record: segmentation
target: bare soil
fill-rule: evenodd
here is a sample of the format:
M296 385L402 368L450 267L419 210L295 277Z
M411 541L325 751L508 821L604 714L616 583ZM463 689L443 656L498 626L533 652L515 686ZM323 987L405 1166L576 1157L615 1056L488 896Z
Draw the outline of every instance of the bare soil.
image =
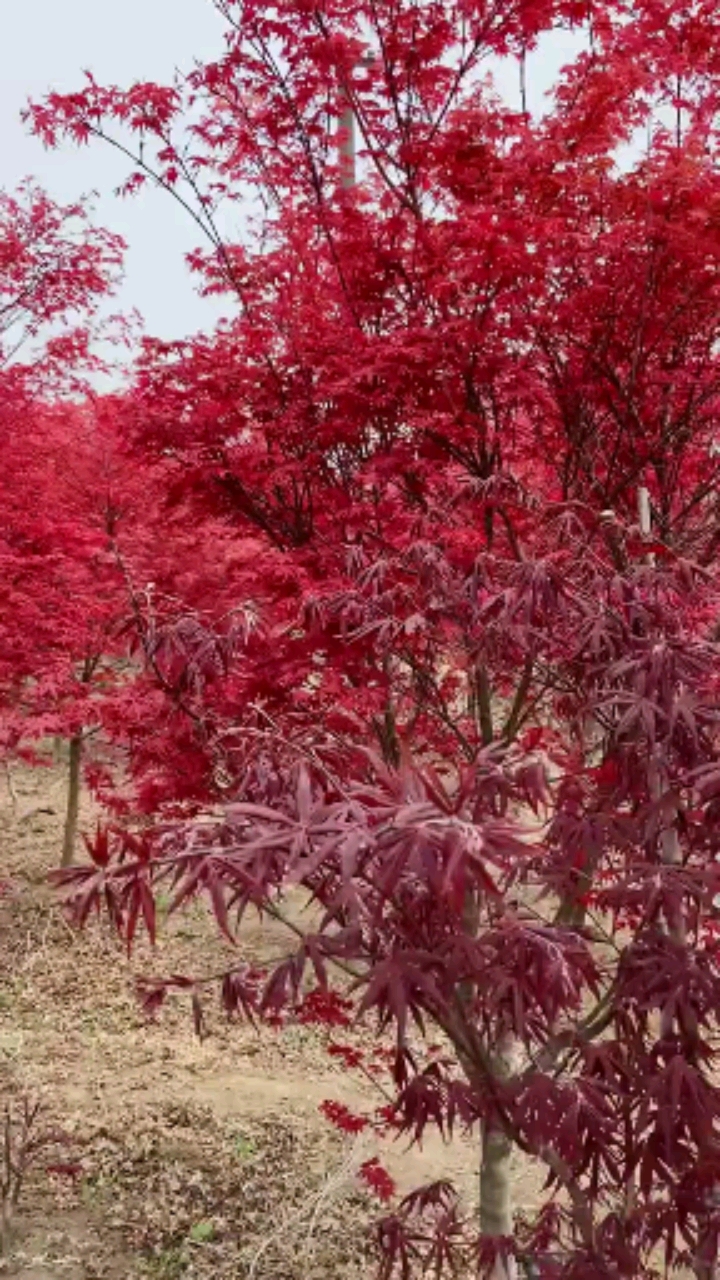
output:
M14 769L8 785L0 778L0 1087L14 1117L25 1095L43 1104L41 1128L62 1130L67 1137L59 1147L40 1150L20 1197L10 1249L0 1261L0 1273L26 1280L153 1280L352 1280L372 1274L372 1226L380 1207L362 1189L355 1174L362 1161L377 1153L403 1190L437 1178L451 1177L470 1201L474 1198L478 1154L473 1144L459 1136L447 1145L435 1134L420 1149L387 1143L378 1151L373 1138L345 1139L331 1129L317 1109L323 1100L336 1098L360 1109L383 1103L368 1083L352 1080L328 1057L322 1032L296 1025L277 1032L229 1023L217 1008L208 1010L208 1036L198 1041L186 999L173 999L149 1025L133 994L137 974L209 973L224 966L230 953L201 904L165 924L154 953L143 940L129 960L102 921L92 923L80 937L72 935L45 880L48 870L57 865L62 839L65 776L62 768ZM247 922L239 942L243 955L258 963L285 952L289 946L282 925ZM517 1166L517 1207L530 1209L539 1188L532 1172ZM90 825L94 815L85 799L81 820Z

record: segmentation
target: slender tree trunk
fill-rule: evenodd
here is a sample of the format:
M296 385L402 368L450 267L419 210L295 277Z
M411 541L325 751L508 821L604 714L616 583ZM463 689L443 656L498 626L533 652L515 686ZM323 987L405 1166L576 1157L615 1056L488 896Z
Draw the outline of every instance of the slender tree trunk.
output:
M508 1238L513 1234L510 1164L513 1143L500 1131L487 1127L483 1130L480 1172L480 1230L489 1237ZM340 148L341 162L341 186L351 190L356 184L356 121L350 101L346 99L346 106L340 120L340 127L345 136ZM466 932L472 936L477 934L479 922L479 902L476 892L467 892L465 903L464 922ZM514 1043L510 1041L495 1048L498 1075L510 1074L514 1068ZM483 699L480 705L483 733L486 741L491 741L493 736L488 688L477 689ZM514 1260L499 1260L493 1272L492 1280L517 1280L517 1269ZM467 1004L473 999L472 984L461 984L460 999Z
M714 1259L717 1252L717 1239L715 1231L711 1231L708 1235L707 1243L702 1240L694 1265L694 1269L696 1280L718 1280L719 1273ZM708 1261L703 1257L707 1249Z
M709 1207L707 1231L700 1241L693 1267L696 1280L720 1280L720 1265L718 1261L718 1233L713 1224L713 1210L720 1192L716 1186L713 1191L713 1204ZM661 860L666 865L681 865L682 857L677 822L677 812L671 821L667 822L660 834L659 843ZM649 769L649 787L652 799L657 802L661 802L666 792L666 781L661 763L655 759L651 759ZM647 488L642 487L638 493L638 513L641 532L648 537L652 529L650 498ZM665 923L669 934L677 943L684 944L686 934L684 918L668 918ZM662 1036L672 1036L675 1019L666 1012L662 1016L661 1030ZM651 552L647 558L649 564L654 564L655 558ZM680 130L680 112L678 108L678 133Z
M513 1234L513 1215L510 1166L513 1142L499 1130L484 1128L482 1140L482 1155L480 1173L480 1229L484 1236L509 1239ZM517 1267L514 1259L497 1257L492 1274L492 1280L517 1280Z
M482 1133L482 1151L479 1184L479 1205L480 1227L482 1234L490 1238L509 1239L514 1234L511 1165L514 1142L501 1130L486 1123ZM493 1049L493 1060L496 1074L499 1079L507 1079L517 1068L517 1046L512 1036L508 1035ZM517 1265L514 1259L498 1257L490 1280L517 1280Z
M512 1140L501 1130L486 1123L482 1128L479 1179L479 1223L482 1234L491 1238L507 1239L513 1235L513 1212L510 1165L513 1146ZM492 1048L493 1070L499 1079L507 1079L516 1068L516 1047L512 1036L508 1035ZM465 933L472 937L478 934L480 905L477 892L467 890L464 903L463 924ZM514 1260L498 1258L490 1280L517 1280L517 1270ZM459 988L459 996L462 1004L467 1008L471 1006L474 996L474 983L462 982ZM474 1064L465 1063L468 1078L472 1080L475 1074Z
M68 787L66 813L64 827L61 863L63 867L70 866L73 861L78 822L83 738L82 733L78 732L69 740L69 754Z
M479 1180L479 1216L481 1234L491 1238L509 1239L513 1234L513 1209L510 1166L514 1142L502 1131L486 1124L482 1128ZM489 745L494 739L491 694L487 671L480 665L473 674L470 695L470 704L480 727L484 744ZM513 1037L508 1037L493 1049L493 1060L498 1077L505 1078L515 1069L515 1055ZM480 905L477 892L468 892L465 899L463 924L465 932L474 938L478 934ZM516 1280L517 1272L515 1259L497 1258L491 1280ZM474 995L473 984L461 984L460 997L465 1005L471 1004Z

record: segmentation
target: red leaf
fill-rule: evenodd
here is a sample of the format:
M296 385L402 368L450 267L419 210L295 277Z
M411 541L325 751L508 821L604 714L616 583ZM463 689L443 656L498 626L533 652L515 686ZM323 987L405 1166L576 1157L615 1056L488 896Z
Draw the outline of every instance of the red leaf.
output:
M396 1187L393 1180L384 1168L380 1164L378 1158L374 1157L361 1165L359 1171L360 1176L366 1184L381 1201L386 1202L392 1199L396 1193Z

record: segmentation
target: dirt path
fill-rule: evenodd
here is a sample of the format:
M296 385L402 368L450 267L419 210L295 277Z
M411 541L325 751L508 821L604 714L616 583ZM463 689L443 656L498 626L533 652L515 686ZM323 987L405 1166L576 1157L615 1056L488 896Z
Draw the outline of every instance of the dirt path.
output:
M73 1169L47 1174L48 1157L30 1176L21 1203L13 1258L3 1269L26 1280L180 1280L244 1280L340 1280L369 1275L368 1228L379 1207L361 1192L355 1173L360 1163L378 1152L374 1139L340 1140L317 1111L321 1102L334 1097L359 1110L380 1105L381 1097L335 1068L318 1031L298 1026L275 1032L229 1024L216 1008L208 1009L208 1037L201 1043L195 1038L186 1000L172 1000L152 1026L143 1021L132 990L137 973L205 973L222 966L230 953L200 905L162 930L156 953L141 943L130 962L102 923L94 923L80 940L73 938L43 880L61 849L63 770L12 770L12 796L0 778L0 879L10 884L0 903L0 1077L14 1106L23 1092L42 1100L49 1120L69 1131L70 1144L52 1159ZM474 1194L476 1150L460 1137L447 1146L433 1134L421 1150L385 1143L379 1154L403 1191L435 1178L452 1178L470 1201ZM288 944L283 926L248 921L240 942L246 957L259 962L284 953ZM518 1168L519 1201L529 1208L537 1186Z

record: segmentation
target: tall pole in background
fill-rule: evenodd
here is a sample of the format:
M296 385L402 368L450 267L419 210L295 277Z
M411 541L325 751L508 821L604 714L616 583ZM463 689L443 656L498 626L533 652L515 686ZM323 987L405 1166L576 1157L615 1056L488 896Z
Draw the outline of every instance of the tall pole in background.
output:
M339 121L339 128L343 135L340 145L340 157L341 167L340 182L343 189L348 190L356 186L356 135L355 114L346 92L342 91L345 105Z
M345 105L339 120L339 129L343 135L340 148L341 173L340 177L341 187L346 190L352 189L357 184L356 161L356 144L357 130L355 114L347 90L343 88L342 97ZM356 66L367 70L372 67L375 60L375 54L368 49L359 60Z

